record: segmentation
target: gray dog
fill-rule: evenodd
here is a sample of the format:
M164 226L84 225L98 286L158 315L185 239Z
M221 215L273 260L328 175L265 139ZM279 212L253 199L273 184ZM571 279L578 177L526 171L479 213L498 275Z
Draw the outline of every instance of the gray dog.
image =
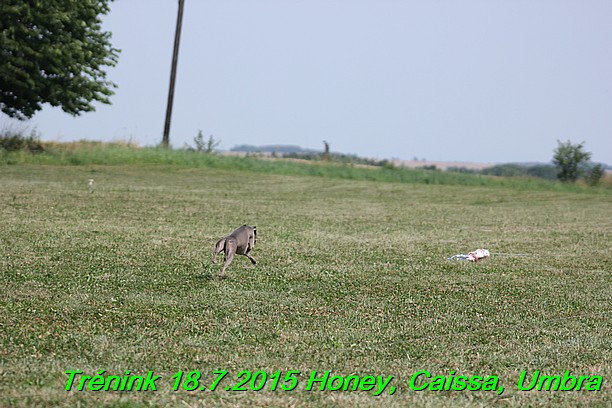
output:
M223 277L226 269L230 264L235 254L244 255L254 264L256 264L256 260L249 253L254 249L257 233L256 226L251 226L243 225L235 230L226 237L221 239L216 243L213 255L213 262L216 262L217 255L222 251L224 251L225 259L225 263L221 272L220 276Z

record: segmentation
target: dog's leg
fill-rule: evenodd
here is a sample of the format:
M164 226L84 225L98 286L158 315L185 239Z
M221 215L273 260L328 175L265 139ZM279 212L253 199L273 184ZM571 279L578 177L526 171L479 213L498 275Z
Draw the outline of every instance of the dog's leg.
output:
M245 255L254 265L257 264L256 260L249 254L247 253L245 253Z
M237 248L237 244L235 239L231 239L233 237L229 237L230 239L226 239L225 241L225 245L224 249L225 253L225 263L220 274L220 277L224 277L225 273L225 271L228 267L232 261L236 253Z
M216 259L219 253L225 249L226 238L222 238L216 243L213 255L213 263L216 263Z
M220 277L224 277L225 276L225 272L228 267L232 261L234 256L234 254L228 254L226 257L225 263L220 274Z
M253 264L253 265L257 265L257 261L251 256L251 252L255 246L255 238L252 234L249 238L249 242L247 245L247 250L243 252L245 253L243 255L247 257Z
M244 254L252 263L252 264L256 264L257 263L255 259L250 255L250 253L254 248L256 241L256 227L253 227L252 235L251 233L249 236L248 241L247 248Z

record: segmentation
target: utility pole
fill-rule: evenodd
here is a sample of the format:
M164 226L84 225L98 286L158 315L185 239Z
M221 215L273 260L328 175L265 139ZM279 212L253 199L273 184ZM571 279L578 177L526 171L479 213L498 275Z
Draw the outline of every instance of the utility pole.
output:
M330 161L330 146L328 142L324 140L323 142L324 144L325 150L324 157L325 161Z
M169 148L169 137L171 120L173 103L175 83L178 58L182 20L184 4L184 0L178 0L178 12L172 61L171 70L170 82L165 122L163 134L162 147Z

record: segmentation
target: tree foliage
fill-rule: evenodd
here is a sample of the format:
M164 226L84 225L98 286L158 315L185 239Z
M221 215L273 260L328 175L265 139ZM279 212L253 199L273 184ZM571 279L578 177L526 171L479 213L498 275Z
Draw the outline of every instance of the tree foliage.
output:
M558 169L559 170L558 175L559 180L567 182L573 182L577 180L580 175L580 170L587 164L591 157L591 153L584 150L584 142L574 145L569 140L565 143L558 141L558 147L554 150L553 162Z
M9 116L21 119L31 118L46 103L60 107L66 112L74 115L95 110L92 101L110 103L110 98L116 85L106 79L104 67L117 65L119 51L110 44L111 33L102 31L100 16L109 13L109 0L1 0L0 5L0 109Z

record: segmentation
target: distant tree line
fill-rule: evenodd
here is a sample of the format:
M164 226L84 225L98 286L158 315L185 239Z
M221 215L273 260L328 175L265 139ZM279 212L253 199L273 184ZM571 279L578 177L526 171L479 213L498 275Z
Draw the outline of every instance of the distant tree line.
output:
M363 158L356 155L330 152L329 153L323 152L314 152L312 153L284 153L281 157L288 158L295 158L307 160L322 160L345 164L354 164L374 166L385 167L394 167L391 161L384 159L381 160L368 158Z
M584 143L574 145L569 141L565 143L559 142L559 146L555 149L552 164L537 163L533 164L523 164L509 163L496 165L482 169L472 169L464 167L449 167L445 171L505 177L533 177L551 180L558 180L566 182L573 182L579 179L584 179L589 185L597 185L603 176L606 168L603 164L590 162L591 153L584 150ZM393 161L364 158L353 155L337 153L332 153L307 149L292 145L268 145L262 146L240 145L233 147L231 151L247 152L247 154L268 154L274 157L293 158L305 160L329 161L347 164L356 164L376 166L387 168L394 168ZM438 171L436 165L425 165L418 168L424 170Z
M536 177L551 180L557 180L557 168L551 164L536 164L530 165L509 163L496 165L479 170L462 167L450 167L446 169L448 171L496 176L505 177Z
M293 145L286 145L282 144L268 145L259 146L243 144L241 145L237 145L229 150L235 152L258 153L270 153L293 154L308 154L317 153L317 151L312 149L306 149L299 146Z
M229 150L233 152L244 152L248 154L265 154L274 157L291 158L317 161L321 160L345 164L356 164L386 167L392 167L393 165L391 161L385 159L381 160L360 157L356 155L331 152L328 149L330 145L326 144L326 151L319 151L312 149L308 149L293 145L285 145L281 144L275 145L265 145L261 146L247 145L237 145Z

